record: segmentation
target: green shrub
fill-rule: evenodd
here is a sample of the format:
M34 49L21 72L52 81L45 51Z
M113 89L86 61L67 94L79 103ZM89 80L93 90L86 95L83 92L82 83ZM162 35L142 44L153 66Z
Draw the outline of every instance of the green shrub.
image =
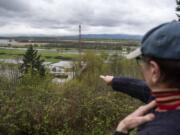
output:
M41 77L35 74L33 76L28 74L22 77L15 86L8 89L11 84L11 81L5 81L5 78L0 77L0 83L1 87L0 94L0 134L17 135L25 134L30 135L78 135L110 135L114 130L118 122L125 116L134 110L138 106L140 105L140 102L128 96L121 93L112 92L111 88L106 86L103 81L99 79L99 75L106 73L111 71L111 68L103 62L105 60L99 55L95 55L91 52L90 52L83 56L83 61L87 62L86 71L85 69L79 77L74 79L63 84L53 84L51 80L51 76ZM125 69L126 63L122 62L123 66L121 67L121 71ZM10 90L12 94L7 94Z

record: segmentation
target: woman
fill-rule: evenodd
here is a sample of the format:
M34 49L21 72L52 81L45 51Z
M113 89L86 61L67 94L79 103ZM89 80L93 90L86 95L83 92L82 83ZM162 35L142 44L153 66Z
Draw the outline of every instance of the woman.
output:
M169 23L163 24L150 30L143 38L141 47L131 53L126 57L130 59L136 58L141 68L144 77L145 83L137 80L136 86L141 89L133 92L139 92L139 98L136 93L131 92L129 94L146 102L153 96L155 100L142 107L139 108L134 112L121 121L118 126L115 133L117 135L127 135L131 129L138 127L138 135L180 135L180 22L173 21ZM146 96L142 98L141 96ZM101 76L102 78L105 76Z

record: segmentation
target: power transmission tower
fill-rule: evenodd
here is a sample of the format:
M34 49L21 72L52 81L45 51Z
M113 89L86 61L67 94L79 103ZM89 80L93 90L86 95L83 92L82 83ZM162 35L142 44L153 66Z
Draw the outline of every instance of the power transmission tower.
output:
M81 42L81 24L79 24L79 53L81 54L82 49Z

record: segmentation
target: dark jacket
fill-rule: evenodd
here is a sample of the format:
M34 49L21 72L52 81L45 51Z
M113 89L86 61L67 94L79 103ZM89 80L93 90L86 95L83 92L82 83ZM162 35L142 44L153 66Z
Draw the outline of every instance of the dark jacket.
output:
M144 124L139 127L138 128L137 135L180 135L180 110L176 110L164 112L156 112L152 110L152 111L155 115L155 119L152 121ZM127 94L144 102L145 103L147 103L153 100L155 98L151 96L150 91L150 90L144 81L130 78L121 77L117 78L115 77L112 82L112 88L116 91L122 92ZM118 133L120 132L115 132L114 135L126 135L128 134Z
M114 78L113 78L112 82L112 86L113 90L125 93L131 96L140 100L145 103L146 103L152 98L150 94L150 90L149 88L144 81L136 79L123 77L116 77Z

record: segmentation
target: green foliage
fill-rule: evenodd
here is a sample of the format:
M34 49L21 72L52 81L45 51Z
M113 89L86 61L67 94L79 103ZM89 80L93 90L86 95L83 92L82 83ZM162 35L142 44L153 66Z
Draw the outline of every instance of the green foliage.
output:
M179 15L180 9L180 0L176 0L176 5L177 3L176 11L179 13L176 14L178 18L179 22L180 20L180 13Z
M24 74L28 73L28 72L32 73L30 74L33 75L37 73L39 73L40 76L45 76L45 67L43 65L44 60L42 60L40 55L38 55L38 51L33 49L33 46L32 45L30 46L29 47L23 56L23 62L21 66L20 67L21 72Z
M113 133L119 121L141 104L140 102L124 94L113 92L110 87L106 86L103 81L99 79L99 75L111 72L115 75L122 73L120 72L126 73L124 69L129 69L133 68L132 62L128 63L122 59L118 59L121 63L117 65L121 69L117 72L114 72L110 64L104 63L108 56L104 54L100 55L97 55L92 52L88 52L80 59L84 61L85 67L80 76L74 78L74 79L63 84L55 84L51 82L52 78L49 74L43 78L38 74L31 75L31 72L27 72L18 82L15 86L10 89L7 86L11 85L11 80L5 82L5 78L0 77L0 83L1 87L0 92L0 134L17 135L25 135L23 134L32 135L81 135L109 135ZM134 70L130 72L137 72Z

